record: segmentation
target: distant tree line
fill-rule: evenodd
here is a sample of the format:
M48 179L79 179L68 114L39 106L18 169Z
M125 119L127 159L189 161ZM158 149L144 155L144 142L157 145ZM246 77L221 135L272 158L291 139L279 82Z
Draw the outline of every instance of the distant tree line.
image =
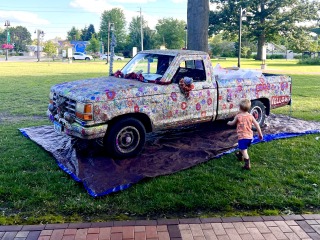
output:
M100 32L95 32L94 26L91 24L83 29L77 29L73 26L67 34L69 41L76 40L90 41L90 44L87 49L92 52L99 52L100 42L101 41L106 51L107 48L109 23L114 23L114 31L117 41L117 45L115 49L116 53L122 53L126 56L131 56L132 48L136 47L141 51L141 21L140 17L133 17L128 25L128 32L126 29L127 22L123 10L119 8L115 8L103 12L101 16ZM172 18L164 18L159 20L154 30L149 27L147 22L144 18L142 22L143 34L143 43L144 49L149 49L160 48L160 46L164 46L169 49L182 49L185 45L185 28L187 22Z

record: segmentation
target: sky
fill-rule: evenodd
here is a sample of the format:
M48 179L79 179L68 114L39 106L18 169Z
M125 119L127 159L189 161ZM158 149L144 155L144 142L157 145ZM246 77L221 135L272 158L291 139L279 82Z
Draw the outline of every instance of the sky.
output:
M106 10L109 10L116 7L123 9L126 17L127 25L133 17L139 16L139 11L141 7L144 20L148 22L149 27L154 28L158 20L165 17L172 17L177 19L186 21L187 17L187 0L10 0L0 0L0 28L4 29L4 24L6 20L10 21L11 26L23 26L27 28L32 35L32 39L36 38L35 30L38 29L45 32L44 40L49 40L58 37L65 39L67 32L74 26L79 29L82 29L86 26L93 24L96 31L99 31L101 13Z

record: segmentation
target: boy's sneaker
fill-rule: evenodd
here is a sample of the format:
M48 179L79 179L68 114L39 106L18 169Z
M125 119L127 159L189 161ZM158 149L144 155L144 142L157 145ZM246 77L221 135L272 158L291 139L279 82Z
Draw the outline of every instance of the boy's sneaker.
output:
M239 151L235 153L235 157L236 156L238 161L243 161L243 157L241 152Z

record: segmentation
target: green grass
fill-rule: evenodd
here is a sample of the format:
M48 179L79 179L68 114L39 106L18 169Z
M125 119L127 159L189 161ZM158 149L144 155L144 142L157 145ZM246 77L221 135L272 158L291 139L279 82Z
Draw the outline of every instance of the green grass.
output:
M240 165L231 154L174 174L145 180L122 192L95 199L89 196L81 184L74 181L57 166L53 157L36 144L22 136L17 129L24 127L49 124L45 117L50 86L62 82L92 77L105 76L109 66L101 62L78 62L70 64L58 62L56 63L0 63L0 115L2 119L0 126L0 224L41 223L48 223L75 221L98 221L164 217L172 217L256 215L260 214L269 215L289 213L320 212L320 164L320 141L315 140L316 135L276 141L253 146L250 150L253 170L249 172L240 170ZM318 106L320 87L320 75L312 74L301 66L291 62L277 60L274 70L279 71L308 73L308 75L292 75L294 83L293 92L293 116L309 120L320 120L320 111ZM259 62L243 60L243 68L258 68ZM236 64L236 59L221 62L223 66L231 66ZM289 107L276 110L275 112L289 114ZM114 69L119 69L126 62L117 62ZM320 67L314 66L309 71L320 72Z

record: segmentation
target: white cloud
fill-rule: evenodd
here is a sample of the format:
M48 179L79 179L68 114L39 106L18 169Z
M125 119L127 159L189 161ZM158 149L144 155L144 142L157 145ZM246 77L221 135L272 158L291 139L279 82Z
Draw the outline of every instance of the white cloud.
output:
M45 25L50 24L50 22L48 20L41 18L36 14L31 12L23 11L0 11L0 21L2 22L9 19L12 26L19 25L26 25L30 24Z

